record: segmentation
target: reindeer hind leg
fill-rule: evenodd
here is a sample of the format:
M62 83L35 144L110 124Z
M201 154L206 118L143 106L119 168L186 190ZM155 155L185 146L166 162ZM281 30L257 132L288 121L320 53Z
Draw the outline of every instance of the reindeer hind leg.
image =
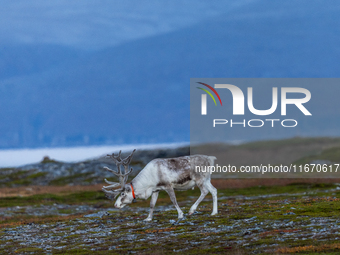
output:
M212 185L210 181L206 183L206 186L209 191L212 195L213 199L213 211L211 215L216 215L218 213L217 198L217 189Z
M205 184L201 185L198 185L199 189L201 190L201 194L197 201L194 203L190 209L188 214L191 215L193 214L200 203L205 197L209 192L208 189Z

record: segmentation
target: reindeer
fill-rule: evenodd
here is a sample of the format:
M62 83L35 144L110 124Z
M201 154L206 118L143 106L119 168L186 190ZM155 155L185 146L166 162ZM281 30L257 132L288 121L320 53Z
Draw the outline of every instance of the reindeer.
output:
M201 194L197 201L193 204L189 211L189 215L193 214L199 204L209 192L213 195L213 210L211 215L215 215L218 213L217 204L217 189L211 183L211 171L201 172L195 172L195 166L206 167L213 166L216 157L201 155L196 155L173 158L155 159L149 162L129 184L126 184L128 177L132 170L129 166L131 162L135 149L131 154L124 159L121 158L121 151L117 155L107 155L116 163L118 172L106 167L103 168L119 177L119 182L111 182L105 179L106 183L111 184L108 186L103 186L103 190L108 198L113 200L120 194L115 203L115 207L120 209L138 199L147 199L151 196L149 216L144 221L151 221L153 217L153 212L158 196L159 191L164 190L167 192L171 200L178 212L178 220L182 219L184 215L177 203L174 190L187 190L197 185L201 191ZM121 166L125 167L124 174L121 170ZM112 189L120 186L120 188L114 190Z

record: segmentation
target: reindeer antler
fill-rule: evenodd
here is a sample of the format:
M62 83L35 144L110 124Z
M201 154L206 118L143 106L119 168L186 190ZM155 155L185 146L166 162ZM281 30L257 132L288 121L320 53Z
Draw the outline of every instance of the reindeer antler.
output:
M111 198L111 195L114 195L114 198L123 190L124 186L128 179L128 175L133 171L132 167L129 171L129 165L131 162L133 155L136 150L137 149L134 149L131 154L124 159L121 158L121 152L120 150L117 156L113 153L110 155L106 155L111 158L115 163L118 171L115 171L107 167L104 167L104 169L111 172L115 175L119 177L119 182L111 182L105 179L106 184L107 183L111 185L107 186L103 186L102 190L104 191L109 198ZM111 189L117 187L117 186L121 186L121 188L114 190L105 190L107 189ZM121 165L125 166L124 167L124 173L122 173L121 169Z

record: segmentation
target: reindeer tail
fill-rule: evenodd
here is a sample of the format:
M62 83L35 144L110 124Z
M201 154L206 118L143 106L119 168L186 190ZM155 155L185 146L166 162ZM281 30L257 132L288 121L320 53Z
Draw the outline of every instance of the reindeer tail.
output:
M209 160L211 166L214 166L214 162L217 158L214 156L208 156Z

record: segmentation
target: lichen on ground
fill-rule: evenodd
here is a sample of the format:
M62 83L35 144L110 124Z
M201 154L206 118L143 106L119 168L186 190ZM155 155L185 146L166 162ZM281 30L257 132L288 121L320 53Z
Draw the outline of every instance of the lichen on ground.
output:
M335 254L340 251L339 241L340 235L340 187L335 184L298 184L276 187L255 187L244 189L219 189L219 215L210 216L212 208L211 196L207 196L194 215L187 216L182 220L177 222L177 213L166 194L161 194L157 203L153 221L148 223L143 221L148 215L148 201L141 201L121 210L115 209L112 202L106 199L101 191L77 192L69 194L41 194L25 197L7 197L2 199L0 211L0 254L85 254L89 253L114 254L134 253L139 254L167 254L171 253L202 254L208 253L247 254L282 254L311 253ZM194 191L177 192L178 201L185 214L200 194L196 188Z

